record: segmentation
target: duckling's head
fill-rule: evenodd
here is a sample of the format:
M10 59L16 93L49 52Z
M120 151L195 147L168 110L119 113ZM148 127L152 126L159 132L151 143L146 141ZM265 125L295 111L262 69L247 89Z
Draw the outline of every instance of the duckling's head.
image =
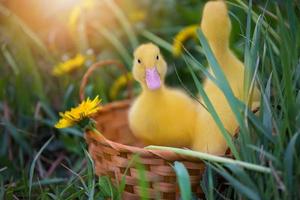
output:
M231 22L229 17L227 8L226 4L224 0L219 0L215 1L210 1L206 3L203 10L201 24L201 28L208 41L211 43L219 45L228 45L231 29Z
M151 90L156 90L162 87L167 70L167 65L162 56L158 47L152 43L146 43L148 44L143 44L138 47L135 51L134 53L133 70L132 68L134 78L145 88Z

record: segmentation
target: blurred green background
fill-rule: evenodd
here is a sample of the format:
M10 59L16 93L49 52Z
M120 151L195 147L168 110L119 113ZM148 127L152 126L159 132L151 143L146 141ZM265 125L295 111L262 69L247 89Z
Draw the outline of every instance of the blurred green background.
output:
M172 56L172 45L175 35L186 26L200 24L202 8L206 1L194 0L81 0L25 0L0 0L0 121L0 199L60 199L68 197L70 199L105 198L106 193L101 188L101 182L92 173L92 164L85 152L86 147L82 131L77 128L58 130L53 127L58 119L58 112L63 111L79 103L79 87L83 74L94 62L107 59L112 59L122 62L130 72L133 51L140 43L152 41L160 46L169 66L167 80L167 85L183 87L175 71L177 71L185 86L196 95L197 89L183 58ZM222 195L232 198L250 199L247 187L259 194L257 199L294 199L299 193L299 176L300 172L299 157L291 150L300 151L295 146L290 147L292 140L296 146L299 129L299 56L300 52L299 35L300 16L299 11L300 1L266 1L253 0L253 13L251 22L247 25L247 15L251 12L248 1L233 0L228 2L232 23L231 48L241 60L248 56L255 63L259 59L258 78L260 87L263 91L262 102L265 102L256 124L248 129L256 133L256 127L275 129L282 135L275 138L272 144L254 134L252 141L254 160L244 160L259 163L259 149L267 152L263 155L273 160L274 173L271 178L262 176L256 188L245 179L234 182L245 184L241 188L229 181L232 186ZM85 91L86 96L100 96L104 104L126 98L126 82L117 81L123 74L116 66L108 66L94 73ZM190 39L184 43L186 49L204 66L208 64L198 39ZM55 76L52 70L81 54L85 60L74 69ZM245 41L254 39L258 45L255 55L245 53ZM285 166L281 162L288 148L294 162ZM207 198L223 198L217 191L205 194ZM261 22L260 39L255 36L255 28ZM200 79L204 77L199 69L194 68ZM206 175L214 177L217 170L212 170ZM138 93L141 89L135 84L134 93ZM263 12L262 22L256 20ZM250 35L245 34L249 27ZM218 188L216 181L212 186ZM96 185L89 180L96 180ZM276 173L276 169L284 171ZM286 167L291 171L285 172ZM91 195L90 191L97 191ZM273 77L270 82L271 73Z

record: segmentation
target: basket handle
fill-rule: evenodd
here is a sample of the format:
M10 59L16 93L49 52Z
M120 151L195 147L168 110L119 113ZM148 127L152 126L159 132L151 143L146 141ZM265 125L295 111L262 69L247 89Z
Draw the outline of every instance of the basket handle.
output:
M113 65L117 66L124 75L126 75L128 71L127 70L123 64L115 60L103 60L105 61L101 61L97 62L90 66L90 67L85 73L83 77L80 85L80 89L79 93L80 99L82 102L85 98L85 94L84 94L87 83L89 78L96 68L100 68L109 65ZM127 75L126 77L127 81L128 98L130 99L133 97L132 86L132 80L129 79Z

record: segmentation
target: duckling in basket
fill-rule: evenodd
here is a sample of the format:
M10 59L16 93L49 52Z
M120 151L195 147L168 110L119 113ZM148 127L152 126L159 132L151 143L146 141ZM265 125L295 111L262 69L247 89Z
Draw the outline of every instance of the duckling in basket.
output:
M134 79L138 81L141 84L142 90L141 94L136 98L129 111L129 125L134 135L146 144L180 147L190 147L194 136L196 117L199 108L199 105L186 94L180 90L167 87L164 82L167 70L167 65L157 46L151 43L147 43L139 46L134 53L133 73Z
M243 63L232 53L229 47L229 40L231 29L231 23L226 5L224 1L210 1L204 6L203 15L201 23L201 28L217 60L225 75L234 94L239 100L243 100L244 67ZM223 155L227 149L227 145L225 139L219 129L214 120L208 111L204 109L202 109L198 116L198 119L193 147L194 150L216 154ZM227 131L233 136L238 125L234 115L222 91L210 80L205 80L204 89L218 114ZM253 100L258 107L259 103L260 94L258 89L254 87ZM212 74L214 73L210 70Z

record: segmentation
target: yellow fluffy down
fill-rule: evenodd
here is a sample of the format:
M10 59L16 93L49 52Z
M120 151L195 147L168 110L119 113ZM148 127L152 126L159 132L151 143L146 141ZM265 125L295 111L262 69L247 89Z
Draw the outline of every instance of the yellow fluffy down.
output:
M183 92L179 90L169 88L164 85L164 78L167 70L167 66L160 52L158 47L150 43L139 46L134 54L134 60L133 73L134 77L141 85L143 89L141 94L135 100L129 112L129 121L130 127L136 137L142 140L146 144L171 146L180 147L189 147L191 144L194 137L194 131L198 105ZM156 67L162 83L160 88L152 90L147 87L145 79L145 69Z
M226 5L224 1L212 1L205 4L201 25L201 28L209 43L217 60L221 67L228 81L235 96L242 101L243 98L244 68L243 63L239 60L236 57L229 48L229 39L231 28L231 24ZM226 142L223 136L215 122L209 113L204 109L202 109L198 116L196 128L196 134L193 146L194 150L220 155L224 154L227 148ZM209 98L228 132L233 136L238 124L224 95L210 80L205 80L204 88ZM257 88L255 87L253 101L259 101L260 94Z

